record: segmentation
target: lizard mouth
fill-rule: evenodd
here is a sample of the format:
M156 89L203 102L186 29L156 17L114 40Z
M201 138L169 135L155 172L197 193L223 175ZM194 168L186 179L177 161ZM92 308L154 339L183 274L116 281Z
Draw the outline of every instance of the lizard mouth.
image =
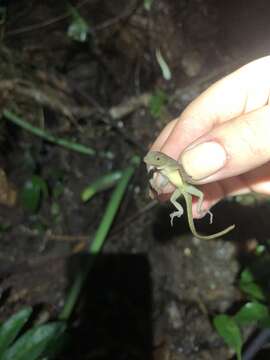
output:
M155 172L156 172L158 171L156 167L152 165L148 165L148 163L146 166L148 175L148 179L152 178L154 176Z
M159 172L162 168L162 166L151 165L147 164L146 166L148 174L150 173L153 174L156 172Z
M152 172L155 168L155 166L147 164L146 166L148 174L151 170Z

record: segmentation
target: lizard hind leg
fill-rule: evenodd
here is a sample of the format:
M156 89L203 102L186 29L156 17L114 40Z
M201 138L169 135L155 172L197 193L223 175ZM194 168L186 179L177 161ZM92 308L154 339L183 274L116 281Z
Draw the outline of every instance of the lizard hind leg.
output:
M209 210L208 210L205 212L203 211L202 206L204 198L204 195L202 191L201 191L197 188L191 185L186 186L186 190L189 194L194 196L198 198L197 211L199 215L205 215L206 213L209 214L210 218L210 224L212 224L213 220L213 213Z
M181 195L181 191L178 189L176 189L172 195L170 199L171 203L176 207L177 211L175 211L170 214L170 218L171 226L173 226L173 221L175 217L181 218L180 217L183 215L184 211L182 206L177 200Z

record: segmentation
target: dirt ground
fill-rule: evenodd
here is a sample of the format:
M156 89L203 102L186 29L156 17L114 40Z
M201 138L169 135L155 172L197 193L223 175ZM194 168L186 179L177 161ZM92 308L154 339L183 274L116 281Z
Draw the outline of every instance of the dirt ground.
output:
M110 1L95 0L71 2L91 27L87 42L77 42L68 37L67 30L71 20L64 1L14 1L9 1L7 22L4 27L0 59L0 103L2 108L12 105L30 122L38 126L43 126L57 136L70 138L96 149L97 153L110 152L112 158L85 156L48 143L5 121L0 124L0 166L7 178L1 194L0 223L5 230L1 231L0 248L1 305L0 318L4 319L26 304L32 305L46 317L55 317L62 308L66 291L87 248L87 244L95 232L111 194L110 190L101 193L85 204L79 199L81 191L100 176L113 170L125 168L134 154L143 156L154 139L168 121L178 115L190 101L216 80L251 60L269 54L270 14L270 1L182 0L154 0L150 11L144 10L143 1L127 0ZM184 360L229 359L233 356L212 327L212 319L215 314L229 310L242 299L235 285L237 275L248 257L251 243L264 243L270 235L270 203L261 202L247 206L231 200L214 207L214 223L210 226L206 218L195 223L201 232L212 233L235 222L237 229L223 240L205 242L190 236L185 216L172 229L169 222L169 205L149 204L147 175L143 163L135 173L99 260L90 275L84 292L74 314L71 327L72 341L70 349L60 359L121 359ZM50 192L37 213L32 214L24 209L20 201L20 192L24 183L34 174L38 174L48 183ZM167 94L168 102L160 117L154 118L139 96L153 93L160 88ZM172 73L172 79L166 82L155 57L156 49L160 49ZM52 191L59 183L63 190L57 199L58 213L52 211L53 198ZM15 191L18 199L15 203L7 200L8 191ZM139 103L127 112L127 105L133 96Z

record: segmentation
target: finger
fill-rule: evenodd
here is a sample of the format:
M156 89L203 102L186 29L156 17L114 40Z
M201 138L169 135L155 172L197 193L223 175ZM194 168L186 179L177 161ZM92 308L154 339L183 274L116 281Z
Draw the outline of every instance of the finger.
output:
M248 64L222 79L210 87L189 105L177 120L174 126L167 128L165 137L162 132L156 143L160 146L160 150L173 157L178 158L180 153L195 140L212 130L217 125L248 112L258 109L268 103L270 82L270 56L255 61ZM171 131L169 136L167 130Z
M201 185L200 188L204 195L204 197L202 205L202 211L198 212L198 199L197 199L192 203L192 207L193 217L196 218L200 218L204 217L209 209L221 199L224 197L223 189L218 182L217 182L209 184Z
M200 218L204 216L206 212L227 196L239 195L246 194L250 192L250 188L243 182L241 178L236 177L234 178L226 179L222 181L215 182L210 184L205 184L200 187L204 194L203 209L205 212L203 216L196 211L196 203L194 204L193 209L193 213L195 218Z
M239 177L234 177L230 178L220 181L203 185L202 184L201 188L204 194L204 198L203 209L207 211L216 204L227 196L233 196L246 194L252 191L262 194L266 195L270 195L270 162L264 165ZM193 207L193 212L195 217L198 218L199 216L196 211L196 202Z
M241 176L242 179L249 188L250 190L261 194L270 195L270 163L268 163L252 171L251 171Z
M216 127L206 135L200 138L182 154L181 161L184 169L193 180L199 183L207 183L242 174L264 164L270 160L270 144L269 140L270 126L270 106L267 105L255 111L243 115L231 121L222 124Z

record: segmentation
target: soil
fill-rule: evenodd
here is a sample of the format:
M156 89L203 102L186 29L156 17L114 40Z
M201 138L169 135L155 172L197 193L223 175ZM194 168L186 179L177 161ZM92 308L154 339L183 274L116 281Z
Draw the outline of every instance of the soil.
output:
M56 318L63 305L67 290L81 261L88 258L87 246L102 218L112 190L103 191L84 204L79 195L86 186L108 172L125 168L133 155L143 156L152 142L167 122L180 114L187 104L212 83L245 63L269 53L269 1L183 0L154 0L150 11L144 10L143 1L134 0L111 2L98 0L70 2L91 27L86 42L78 42L66 35L71 19L64 1L37 1L15 0L9 2L7 19L2 31L0 88L1 108L11 107L32 124L43 127L55 135L75 140L96 150L97 155L90 157L54 145L19 128L7 121L2 122L0 132L0 170L3 175L0 214L1 235L0 249L1 306L0 317L2 321L26 304L33 306L47 318ZM143 163L135 173L103 250L90 274L80 301L72 318L70 348L59 359L126 359L181 360L228 359L233 356L213 328L212 319L215 314L232 309L244 299L235 285L240 270L252 256L252 244L266 243L270 232L270 205L266 200L247 205L231 200L214 207L214 223L209 226L207 218L196 222L197 229L210 234L235 222L236 230L225 239L208 242L199 240L190 235L185 216L172 229L169 222L170 207L166 204L149 204L147 175ZM40 175L48 184L49 193L36 213L29 211L22 205L21 194L25 182L34 174ZM160 116L156 119L139 96L154 93L158 88L167 94L168 101ZM157 48L161 51L172 73L172 80L165 81L155 56ZM127 107L131 98L137 99L137 106ZM56 187L61 189L59 196L54 196ZM12 201L7 201L9 193L13 194ZM112 157L104 157L101 153L108 153Z

